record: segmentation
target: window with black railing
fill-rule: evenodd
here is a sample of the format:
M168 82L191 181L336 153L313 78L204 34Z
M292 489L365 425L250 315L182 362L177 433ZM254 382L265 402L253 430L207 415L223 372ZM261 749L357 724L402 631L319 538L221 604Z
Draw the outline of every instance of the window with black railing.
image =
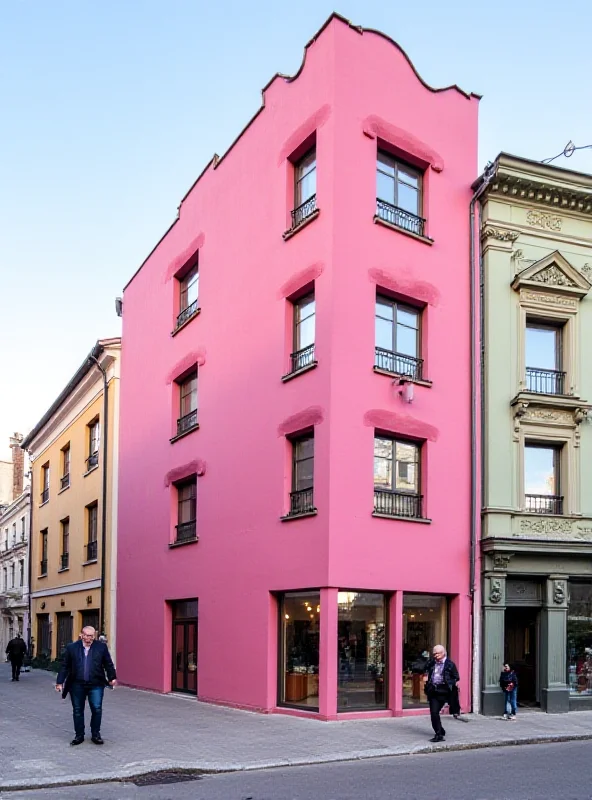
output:
M183 277L179 278L179 312L177 319L176 327L178 328L194 316L198 310L199 282L199 270L196 262Z
M69 566L69 518L66 518L61 521L61 546L62 550L61 561L61 569L67 569Z
M198 426L197 393L197 383L198 377L196 370L178 382L179 387L180 409L180 415L177 421L177 436L184 434Z
M49 499L49 488L42 490L41 497L41 502L44 503L48 501Z
M377 195L376 217L392 225L419 236L425 236L425 220L422 216L422 171L400 161L384 151L379 151L377 158Z
M50 467L49 462L41 467L41 485L42 483L41 502L43 504L49 500L50 476Z
M526 367L526 385L527 391L544 394L561 395L565 395L565 383L566 373L561 371L553 370L546 370L530 367Z
M97 541L89 541L86 546L87 554L86 552L87 557L87 561L93 561L97 560L98 554L98 545Z
M291 228L292 230L298 227L317 210L316 199L316 148L313 148L294 164L295 198L295 205L294 209L291 213Z
M292 448L292 490L290 494L290 505L288 517L298 516L315 512L314 499L314 437L312 433L293 438L291 442Z
M40 575L47 575L48 551L48 529L41 530L40 539L40 548L41 552L40 571Z
M561 446L551 446L535 443L526 443L524 450L524 477L525 511L529 513L540 514L562 515L564 511L564 497L560 494L561 476Z
M60 567L63 571L64 570L69 568L69 553L63 553L60 558Z
M98 503L93 503L87 507L87 561L92 561L97 559L98 518Z
M40 562L40 576L42 576L47 575L47 571L48 565L47 559L42 559Z
M70 478L69 474L66 474L61 477L60 482L61 489L64 489L70 486Z
M197 477L194 475L176 485L177 495L177 516L176 535L175 541L178 543L192 541L197 538L196 525L196 505Z
M385 516L424 519L423 497L420 493L420 445L416 443L375 434L374 445L374 514Z
M398 375L408 375L413 380L424 380L423 369L423 360L420 356L421 340L421 325L422 311L417 308L407 305L385 295L377 294L375 306L375 369Z
M86 466L87 472L98 466L99 462L100 436L100 425L98 417L88 424L88 452L89 454L86 460Z
M305 296L293 301L293 351L290 355L290 373L291 375L315 364L315 322L316 306L314 293L312 292Z

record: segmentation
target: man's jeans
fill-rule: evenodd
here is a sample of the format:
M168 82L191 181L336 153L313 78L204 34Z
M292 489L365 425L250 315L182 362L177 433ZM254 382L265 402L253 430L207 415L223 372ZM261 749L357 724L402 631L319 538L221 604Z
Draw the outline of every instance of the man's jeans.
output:
M512 690L504 692L505 696L505 712L508 716L512 715L516 715L517 711L517 687L514 687Z
M84 710L87 697L91 711L91 720L90 725L92 738L100 735L102 712L102 704L104 692L104 686L96 686L80 683L73 683L70 689L70 693L72 704L75 733L77 737L84 737L85 731Z

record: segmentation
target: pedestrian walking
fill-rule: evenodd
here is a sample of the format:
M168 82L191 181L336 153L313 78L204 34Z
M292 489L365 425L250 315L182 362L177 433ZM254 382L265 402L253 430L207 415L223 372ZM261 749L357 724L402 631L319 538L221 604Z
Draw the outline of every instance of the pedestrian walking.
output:
M426 664L427 680L425 686L425 691L429 702L431 721L435 736L429 741L434 742L444 741L445 731L441 724L440 713L445 703L454 706L453 693L460 678L457 667L452 660L448 658L445 648L441 645L436 645L432 651L433 658Z
M12 671L12 681L19 681L20 677L20 673L27 650L26 645L20 634L17 633L17 636L10 640L6 649L6 654L11 663Z
M505 712L502 719L511 720L515 720L517 711L517 702L518 680L516 673L509 664L504 664L500 677L499 683L504 693L505 701Z
M106 644L95 640L95 629L89 626L82 629L79 641L69 644L65 649L56 682L55 690L62 693L63 698L70 694L72 705L75 736L71 742L73 746L81 744L85 737L85 728L84 711L87 698L91 713L90 729L92 742L101 746L104 742L101 736L102 705L105 686L109 685L113 688L116 684L116 670Z

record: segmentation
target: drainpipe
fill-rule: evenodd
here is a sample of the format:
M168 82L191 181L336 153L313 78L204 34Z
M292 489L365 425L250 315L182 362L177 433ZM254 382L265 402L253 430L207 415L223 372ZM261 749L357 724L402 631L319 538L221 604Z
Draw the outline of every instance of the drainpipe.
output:
M105 635L105 595L106 573L106 531L107 509L107 488L108 466L107 460L108 450L108 380L106 371L95 356L91 354L88 358L101 372L103 376L103 414L102 437L103 442L102 453L102 503L101 526L101 576L100 599L100 622L99 631L100 635Z
M470 589L472 624L472 672L471 711L479 711L479 700L478 696L479 684L478 642L480 638L479 621L479 610L476 606L476 562L477 538L480 516L480 510L478 506L479 488L477 484L478 464L477 431L477 388L476 365L479 364L480 381L479 390L481 431L480 444L483 448L484 414L484 331L483 308L484 284L483 264L479 252L479 308L475 299L475 256L479 233L475 234L475 208L478 200L483 194L498 170L496 165L488 163L480 179L479 184L470 202L469 217L470 247L470 314L471 336L470 348L471 356L471 419L470 423L471 439L470 565ZM480 349L477 354L476 321L479 312Z

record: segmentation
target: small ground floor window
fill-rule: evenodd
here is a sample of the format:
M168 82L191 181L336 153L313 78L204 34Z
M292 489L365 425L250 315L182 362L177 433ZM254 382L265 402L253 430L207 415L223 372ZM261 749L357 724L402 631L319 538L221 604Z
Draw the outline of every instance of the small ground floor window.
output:
M403 593L403 708L423 707L428 705L424 687L426 677L425 668L434 646L440 644L448 649L448 600L446 596L438 595Z
M571 581L569 585L569 594L567 616L567 663L568 679L570 695L579 696L592 696L592 582L585 582Z
M347 711L385 708L387 699L386 694L386 631L386 598L384 594L346 591L338 591L338 680L337 701L338 711Z
M279 699L281 704L305 708L318 711L319 695L320 595L320 591L286 592L280 599L280 662Z

